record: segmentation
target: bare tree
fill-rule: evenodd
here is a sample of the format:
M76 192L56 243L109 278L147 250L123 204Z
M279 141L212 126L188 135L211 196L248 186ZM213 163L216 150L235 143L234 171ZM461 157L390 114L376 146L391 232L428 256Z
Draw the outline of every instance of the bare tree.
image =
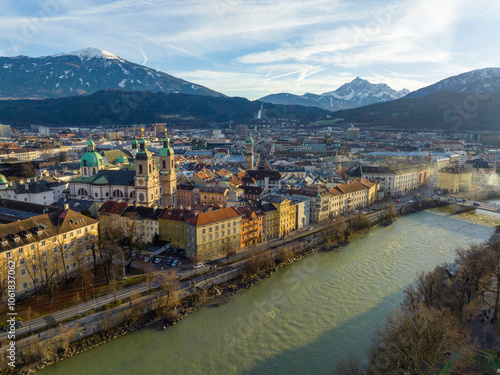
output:
M500 299L500 240L495 234L484 249L486 249L485 264L489 277L485 279L484 283L482 284L483 296L483 301L488 305L494 308L493 320L496 320ZM488 297L493 294L493 301Z
M176 272L165 272L158 275L161 291L161 295L159 298L159 308L174 309L177 305L179 300L178 295L179 289L179 285L177 280L177 276Z
M36 256L38 260L38 265L43 286L49 298L49 304L53 303L54 296L57 290L58 267L56 263L50 261L46 250L42 251L40 248L38 241L35 246L36 246Z
M86 301L87 299L87 291L89 287L94 281L94 276L89 267L88 263L84 257L79 256L77 260L77 280L80 285L81 290L83 293L83 300Z
M146 232L142 221L136 219L134 213L130 212L125 214L121 221L122 239L124 247L124 258L127 262L127 270L130 270L131 266L131 261L134 249L135 249L137 244L141 243L142 240Z
M406 309L398 310L390 316L384 328L377 333L377 337L370 351L367 373L376 375L381 374L437 374L446 365L450 365L452 370L456 370L468 363L473 348L467 331L460 325L460 321L446 309L437 309L420 304L414 309Z
M122 251L121 247L118 245L118 241L122 238L122 231L118 227L111 225L108 226L104 225L99 225L99 236L97 249L97 253L106 278L107 284L109 285L112 279L112 273L115 262L119 257Z

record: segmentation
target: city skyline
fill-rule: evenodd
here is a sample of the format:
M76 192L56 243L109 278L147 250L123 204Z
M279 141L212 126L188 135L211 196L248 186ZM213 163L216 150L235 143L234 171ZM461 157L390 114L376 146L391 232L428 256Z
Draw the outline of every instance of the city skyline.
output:
M229 96L242 96L254 100L271 93L288 92L300 95L306 92L322 93L333 90L359 76L373 83L385 83L397 90L406 88L412 91L453 75L480 68L499 66L499 53L492 48L497 34L500 4L485 0L478 5L466 0L441 2L438 9L431 1L405 1L389 4L378 1L349 2L345 1L255 1L227 0L215 3L203 1L86 1L74 4L66 0L51 0L41 4L7 1L0 21L0 56L25 55L35 57L70 52L88 47L99 48L113 53L127 60L163 71L174 76L205 86Z

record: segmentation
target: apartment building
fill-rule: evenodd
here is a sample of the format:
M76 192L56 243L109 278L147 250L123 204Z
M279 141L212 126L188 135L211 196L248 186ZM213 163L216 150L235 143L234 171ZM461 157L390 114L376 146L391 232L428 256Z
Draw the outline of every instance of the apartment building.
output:
M78 271L80 267L88 267L93 261L91 250L98 236L98 221L71 210L61 211L55 211L0 226L0 263L3 269L8 262L15 262L15 268L16 294L30 292L44 285L47 280L61 279L65 275L69 276Z
M469 190L471 185L472 177L472 171L469 169L461 167L447 167L438 171L438 175L437 188L440 189L447 190L452 193L455 193Z
M197 261L202 261L224 257L230 252L237 251L241 248L241 216L237 210L231 207L216 210L198 213L185 221L185 244L186 256Z

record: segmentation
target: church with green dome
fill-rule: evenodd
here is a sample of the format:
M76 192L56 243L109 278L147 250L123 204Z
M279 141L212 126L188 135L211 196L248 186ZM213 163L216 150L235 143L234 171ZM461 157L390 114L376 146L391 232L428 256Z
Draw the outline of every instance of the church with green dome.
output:
M103 157L97 150L93 141L89 140L87 150L82 157L80 163L80 175L71 180L69 185L71 198L104 202L110 200L120 200L128 203L146 207L170 207L175 205L176 180L174 152L170 146L170 139L165 135L163 142L163 147L160 151L160 156L157 162L147 147L147 141L143 138L132 141L132 154L134 158L134 163L130 164L123 158L116 161L120 167L106 165Z

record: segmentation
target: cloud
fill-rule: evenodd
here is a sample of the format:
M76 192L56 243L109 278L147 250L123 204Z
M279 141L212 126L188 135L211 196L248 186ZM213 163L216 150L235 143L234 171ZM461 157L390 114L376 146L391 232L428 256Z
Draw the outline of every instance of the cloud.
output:
M500 5L496 0L484 0L478 3L467 0L404 0L387 3L374 0L349 1L342 0L85 0L74 2L67 0L46 0L42 3L9 0L0 16L0 55L26 54L33 56L67 52L91 46L104 49L137 63L145 63L171 74L182 74L194 81L227 94L235 93L253 96L273 90L295 92L310 91L318 93L330 90L356 76L392 79L395 85L411 88L437 78L443 78L463 67L468 70L488 64L499 65L500 53L488 46L499 33ZM42 4L54 4L51 9L43 15ZM476 31L488 32L490 38L486 39ZM416 72L421 78L412 77Z

